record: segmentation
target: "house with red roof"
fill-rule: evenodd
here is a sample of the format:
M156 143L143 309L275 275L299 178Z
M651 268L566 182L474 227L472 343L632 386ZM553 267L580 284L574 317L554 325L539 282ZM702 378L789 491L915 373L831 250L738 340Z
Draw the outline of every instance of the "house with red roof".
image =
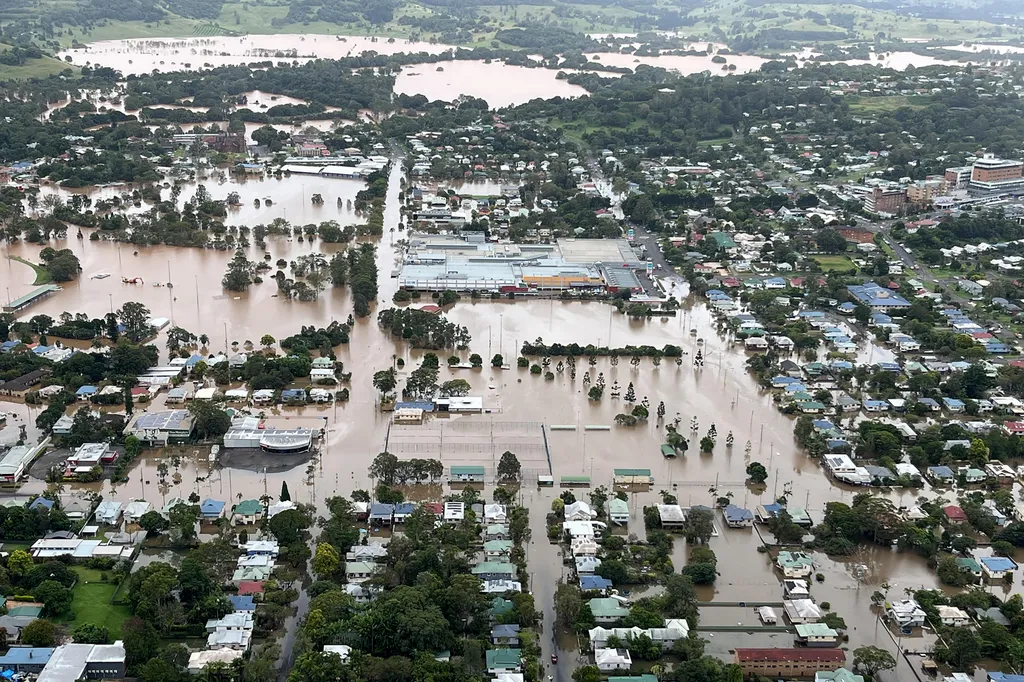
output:
M956 505L948 505L943 508L943 513L948 523L958 524L966 523L968 519L966 514L962 508Z

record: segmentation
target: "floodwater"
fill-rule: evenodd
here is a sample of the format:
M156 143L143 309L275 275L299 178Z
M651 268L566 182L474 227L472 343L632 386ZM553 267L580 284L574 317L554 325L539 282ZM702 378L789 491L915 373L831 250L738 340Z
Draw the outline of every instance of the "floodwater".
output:
M462 95L485 99L492 108L500 108L522 104L536 98L547 99L555 97L575 98L587 94L586 88L557 79L557 70L508 65L503 62L466 61L460 60L440 62L436 64L417 64L403 67L396 79L394 90L397 94L424 95L430 100L440 100L451 101Z
M676 55L638 56L632 54L615 52L587 54L588 59L605 65L628 68L634 70L641 64L677 71L682 75L690 75L709 70L713 75L740 74L756 71L768 60L754 55L728 55L723 57L728 61L724 64L719 64L712 61L714 55L688 55L684 56ZM735 69L729 71L729 65L735 65Z
M281 34L277 35L252 35L237 37L172 38L111 40L92 43L83 48L66 50L57 55L61 60L70 55L73 64L109 66L116 68L126 75L187 69L199 69L271 61L275 63L304 63L318 58L335 59L353 56L372 51L379 54L418 53L440 54L453 46L412 41L402 39L377 39L366 37L301 34Z
M851 501L856 489L830 484L817 464L798 450L792 434L793 420L776 410L769 394L759 389L743 369L747 354L715 333L713 315L703 303L688 303L677 318L632 321L605 304L544 300L500 302L461 300L446 315L471 330L471 350L488 359L497 352L510 359L524 340L594 343L615 346L676 343L688 352L679 367L670 359L657 366L648 358L636 369L624 358L616 366L604 357L593 367L580 357L575 381L552 360L552 382L521 369L441 370L440 381L462 377L483 400L488 414L432 420L423 432L442 430L466 445L441 448L443 464L482 463L493 476L493 462L508 441L519 440L525 480L520 497L531 510L528 581L544 611L544 631L554 633L550 595L565 572L557 547L545 540L544 517L559 489L536 489L536 476L583 474L610 488L614 467L650 468L656 481L651 490L631 494L629 532L644 537L642 507L658 502L660 490L672 491L683 505L710 504L724 494L748 508L786 494L818 520L827 501ZM286 480L294 500L322 506L325 497L370 487L367 468L388 438L390 415L378 411L372 373L391 366L396 357L406 360L403 379L423 356L379 331L374 314L388 305L397 285L388 275L396 262L399 216L400 163L392 171L378 261L380 293L373 317L356 321L349 345L338 348L338 358L353 372L350 401L339 405L285 409L282 417L319 416L327 418L328 432L319 457L282 467L269 462L211 468L205 447L147 454L132 470L129 481L114 487L108 482L78 486L121 501L142 497L155 504L192 493L225 501L275 493ZM241 294L222 291L220 281L231 253L196 249L146 248L74 239L74 229L62 247L73 249L82 261L84 274L61 292L26 310L25 316L81 311L95 318L131 300L197 334L209 334L213 352L270 334L280 339L310 325L347 317L353 308L347 289L328 289L312 304L282 300L269 280ZM878 548L864 548L855 556L839 562L816 556L826 581L811 587L817 602L828 601L850 626L851 648L870 642L896 649L869 607L871 593L887 580L894 598L908 588L937 587L936 578L920 559ZM337 196L355 196L359 182L293 178L206 185L216 198L235 190L243 194L243 205L227 222L250 225L280 216L298 223L336 218L343 223L356 217L334 205ZM720 582L702 591L702 599L728 602L768 598L781 601L782 590L754 531L725 529L719 518L719 535L710 542L719 558ZM616 414L628 410L621 399L587 400L584 373L596 382L600 373L608 386L633 384L638 401L648 398L652 415L663 400L668 421L678 417L692 444L687 455L668 461L658 451L665 432L655 418L637 426L588 431L585 426L610 426ZM14 297L31 290L32 270L6 258L0 265L0 288ZM764 637L783 646L790 636L709 632L710 650L727 658L730 649ZM272 261L318 250L329 255L343 246L267 238ZM5 402L4 408L17 415L0 434L5 443L16 439L18 423L32 424L41 408ZM704 617L709 624L754 623L744 609L706 607ZM756 489L745 485L745 467L752 460L763 462L771 473L766 486ZM713 454L698 454L696 443L714 422L719 440ZM23 243L6 246L6 254L35 259L40 247ZM881 492L902 506L915 503L918 491ZM175 453L179 462L161 483L156 464ZM705 367L698 370L691 365L698 338L704 338ZM571 638L544 638L545 661L552 645L571 649ZM274 208L253 209L250 198L273 196ZM557 672L565 682L575 655L568 654ZM684 542L678 538L673 559L678 567L684 564ZM326 204L313 209L308 195L322 190ZM22 492L40 492L46 484L31 479ZM145 285L122 285L121 277L144 277ZM882 680L906 679L904 668ZM736 439L732 450L723 442L730 431ZM691 434L688 423L695 415L700 429ZM112 274L105 280L90 279L98 271ZM550 430L551 425L574 426L575 430ZM174 288L152 285L170 280Z

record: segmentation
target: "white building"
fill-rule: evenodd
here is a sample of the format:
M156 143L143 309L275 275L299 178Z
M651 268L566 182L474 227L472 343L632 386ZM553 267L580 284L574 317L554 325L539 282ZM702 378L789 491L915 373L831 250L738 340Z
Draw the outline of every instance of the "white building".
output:
M599 670L603 672L613 672L619 670L630 670L632 663L629 651L625 649L597 649L594 654L595 656L595 663Z
M886 608L886 615L901 627L905 628L922 627L925 622L926 614L916 601L911 599L892 601Z

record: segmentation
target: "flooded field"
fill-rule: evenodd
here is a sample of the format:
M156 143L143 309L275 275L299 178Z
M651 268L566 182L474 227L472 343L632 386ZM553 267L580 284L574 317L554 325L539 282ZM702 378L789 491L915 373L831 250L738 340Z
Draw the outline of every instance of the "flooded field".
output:
M65 50L57 55L61 60L70 55L73 64L112 66L126 75L189 69L199 69L270 61L276 63L304 63L317 58L343 58L371 51L381 54L393 54L402 52L438 54L452 48L447 45L396 39L378 39L366 37L295 34L253 35L237 37L221 37L111 40L92 43L83 48Z
M502 62L464 61L447 61L434 64L422 64L403 67L395 82L395 93L400 94L421 94L432 100L452 100L461 95L465 95L485 99L492 108L500 108L522 104L536 98L578 97L588 93L583 87L557 79L557 70L507 65Z

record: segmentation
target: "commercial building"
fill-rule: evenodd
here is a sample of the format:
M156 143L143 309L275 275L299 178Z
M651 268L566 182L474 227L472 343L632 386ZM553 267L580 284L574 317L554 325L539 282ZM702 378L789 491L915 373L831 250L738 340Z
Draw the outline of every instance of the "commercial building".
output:
M1024 162L1017 160L1006 160L1000 159L990 154L986 154L983 158L976 160L972 166L971 176L967 186L970 195L976 197L1019 193L1024 190Z
M32 446L14 446L4 454L0 460L0 483L12 483L20 480L29 466L48 444L48 439L42 443Z
M911 304L904 298L898 294L875 283L870 281L860 285L851 285L847 286L848 291L858 302L867 307L873 312L885 312L900 311L910 308Z
M31 292L15 299L9 300L7 304L3 306L3 312L10 313L16 313L28 307L62 289L61 287L55 284L47 284L36 288Z
M812 677L820 670L829 668L833 669L844 666L847 658L842 650L830 648L788 648L768 649L738 648L736 652L736 661L741 667L744 675L756 675L775 678Z
M905 190L901 188L884 189L876 187L864 198L864 207L867 212L877 214L897 215L901 214L905 207L907 202L907 194Z
M314 430L305 428L291 429L246 429L238 428L229 430L224 437L224 445L225 449L240 448L258 448L266 452L286 454L305 452L310 449L314 435Z
M194 428L194 418L188 410L168 410L152 412L138 412L125 428L125 435L133 435L146 444L158 446L163 446L169 443L178 443L186 441L191 435Z
M84 644L67 644L57 647L40 673L37 682L75 682L79 680L121 679L125 677L126 663L123 641L118 640L112 644L106 645Z

